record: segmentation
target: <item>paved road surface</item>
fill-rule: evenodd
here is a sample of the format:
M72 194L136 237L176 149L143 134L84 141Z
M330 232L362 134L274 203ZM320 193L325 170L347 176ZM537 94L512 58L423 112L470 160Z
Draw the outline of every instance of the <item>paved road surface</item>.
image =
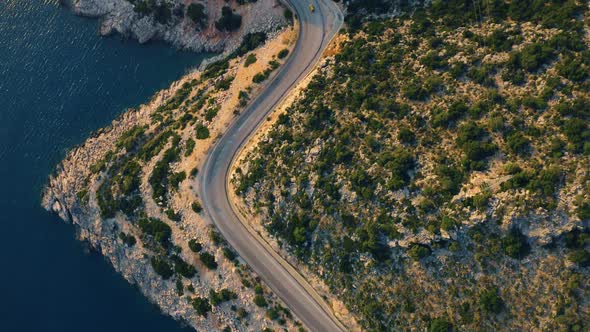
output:
M209 154L197 181L199 192L207 216L211 219L228 242L249 265L312 331L324 332L345 330L342 324L336 320L326 303L311 287L300 274L267 245L260 237L242 223L232 208L227 197L227 181L229 168L234 157L268 115L297 82L307 75L320 57L323 50L342 25L342 14L332 0L288 0L298 17L300 24L299 39L291 55L276 77L262 93L236 120L214 146ZM310 3L316 7L313 13L309 7Z

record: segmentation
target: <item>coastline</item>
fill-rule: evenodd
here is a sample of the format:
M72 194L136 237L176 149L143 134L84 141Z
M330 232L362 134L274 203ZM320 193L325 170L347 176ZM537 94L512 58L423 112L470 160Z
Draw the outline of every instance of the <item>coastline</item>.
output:
M262 89L264 83L252 85L250 81L254 75L275 58L276 53L282 48L292 44L296 37L290 35L294 29L287 29L274 36L260 48L253 51L259 59L256 64L244 68L245 55L232 60L227 74L208 79L202 79L203 72L196 71L188 74L167 88L155 94L147 104L129 110L113 121L110 125L92 134L85 143L72 149L66 158L58 165L43 193L43 208L54 212L62 219L75 225L78 237L104 256L119 273L131 284L135 284L142 293L165 313L196 329L220 329L224 326L231 326L238 330L257 330L278 325L275 321L266 319L265 309L252 304L255 294L244 286L244 280L249 280L249 284L257 284L258 280L248 268L238 259L230 260L224 257L227 246L211 242L211 226L197 213L191 210L191 205L195 198L190 185L185 181L177 192L172 192L170 206L183 218L181 222L168 222L172 229L172 240L181 250L180 257L197 269L197 277L188 279L179 278L185 287L194 287L194 294L206 298L209 290L233 289L238 297L231 301L232 305L222 305L213 308L207 317L197 314L188 296L179 296L175 280L163 280L150 265L154 252L134 221L119 212L112 218L102 218L97 198L97 192L104 181L109 181L105 171L93 172L93 166L100 162L112 151L117 150L117 140L131 129L138 126L153 127L152 115L173 98L187 84L195 84L193 101L202 90L211 91L211 96L217 96L220 107L217 116L209 121L211 138L198 142L194 152L187 158L171 166L177 169L185 168L187 172L201 161L209 146L230 122L235 110L240 108L238 92L248 90L252 96ZM164 209L151 200L152 192L148 179L151 172L164 153L160 152L145 165L139 190L145 201L145 211L149 216L167 220ZM208 270L187 245L188 241L196 238L213 255L218 263L217 269L213 271ZM249 313L247 327L237 318L233 309L236 305ZM238 77L228 90L220 91L215 86L229 76ZM137 244L130 246L121 241L120 234L126 234L137 239ZM280 301L263 286L269 302L281 307ZM181 135L184 141L188 140L194 132L190 125ZM290 319L286 324L293 327L296 321ZM167 143L165 148L170 148L172 143Z

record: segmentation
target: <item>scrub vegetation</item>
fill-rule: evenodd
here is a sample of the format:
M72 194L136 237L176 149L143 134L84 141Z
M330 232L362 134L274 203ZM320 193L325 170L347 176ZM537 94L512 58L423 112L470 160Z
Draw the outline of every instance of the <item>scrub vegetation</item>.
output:
M212 227L206 227L202 215L202 202L194 194L192 184L198 172L198 161L235 115L246 107L250 99L262 91L263 85L239 78L246 72L250 77L255 75L259 68L245 68L244 63L257 67L253 58L268 64L264 79L268 79L288 55L286 39L274 39L266 49L258 49L267 39L266 33L248 33L239 48L226 58L208 65L203 72L192 72L169 89L156 94L150 102L137 110L130 110L94 136L86 144L91 147L89 166L76 165L76 180L80 176L74 196L90 220L101 220L97 225L103 230L112 231L120 254L127 259L134 259L142 278L152 278L148 285L162 291L162 301L174 304L176 312L187 310L185 318L193 319L198 316L198 324L204 328L219 321L225 321L231 330L246 324L260 331L266 327L292 328L300 325L243 262L237 254ZM236 29L237 19L234 14L224 8L225 16L219 24L225 29ZM190 17L197 23L203 20L202 7L198 3L189 5ZM164 3L150 1L147 7ZM285 30L282 35L293 34ZM257 307L264 301L264 308Z
M357 316L367 330L382 331L411 329L452 330L582 330L590 328L589 310L590 134L590 65L588 5L581 1L435 1L428 8L395 18L361 21L357 15L385 2L353 1L347 30L338 40L338 51L324 62L307 87L245 159L234 174L235 189L252 211L260 215L269 234L304 264L308 265Z

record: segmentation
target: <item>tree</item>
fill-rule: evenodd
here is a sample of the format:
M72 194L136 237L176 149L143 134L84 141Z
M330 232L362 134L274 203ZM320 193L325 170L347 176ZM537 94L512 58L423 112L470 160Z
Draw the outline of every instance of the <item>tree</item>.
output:
M196 274L196 269L191 265L187 263L180 257L176 255L175 254L172 258L172 259L174 263L174 268L175 272L181 275L186 278L190 279L194 277Z
M287 57L289 53L289 50L287 49L282 49L277 55L277 56L279 59L283 59Z
M206 24L208 18L204 10L205 8L203 4L199 3L192 3L188 6L187 11L187 16L195 23L196 23L199 28L203 28Z
M196 134L196 138L200 140L203 140L209 138L210 134L209 129L204 125L200 123L198 124L197 124L195 128Z
M528 254L530 249L526 236L521 233L519 229L512 229L507 236L502 239L502 246L505 254L513 258L517 259L521 259Z
M192 301L192 305L195 310L196 310L198 314L204 317L207 317L209 312L211 311L211 306L208 299L199 297L195 297Z
M163 257L155 257L155 256L151 258L150 262L155 272L159 275L165 280L169 279L174 273L170 265Z
M207 252L203 252L201 253L200 254L200 259L204 265L208 268L212 270L216 269L218 266L217 262L215 261L215 257L211 254Z
M196 241L198 240L194 239L191 239L190 241L189 239L188 245L191 251L192 251L195 253L197 253L201 251L202 249L202 244Z
M142 231L147 234L151 236L154 240L162 245L162 246L167 247L169 243L172 232L170 226L161 220L156 218L150 218L148 219L144 218L139 221L139 226Z
M221 31L234 31L240 28L242 22L242 18L240 15L233 13L232 9L228 6L224 6L222 9L222 15L219 20L215 24L216 28Z
M513 131L515 132L510 133L507 138L507 142L508 146L512 152L516 154L523 155L527 152L529 145L529 141L522 133L518 131Z
M202 211L202 207L199 202L194 201L191 205L192 210L196 213L200 213Z
M254 299L254 303L259 307L266 307L268 304L263 295L259 294L257 294Z
M430 254L430 250L428 247L421 245L417 244L413 244L408 251L408 255L416 261L418 261L426 257Z
M237 299L237 294L230 290L226 288L224 288L217 292L211 288L210 293L210 301L212 305L216 306L225 302L235 299Z

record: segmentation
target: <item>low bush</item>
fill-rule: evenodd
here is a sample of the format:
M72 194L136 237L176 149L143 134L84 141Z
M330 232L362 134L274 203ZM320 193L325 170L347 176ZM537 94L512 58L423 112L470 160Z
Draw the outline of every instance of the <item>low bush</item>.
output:
M214 306L216 306L228 301L232 300L237 299L237 294L234 292L226 288L224 288L217 292L215 290L211 289L209 295L210 303Z
M209 138L210 133L208 128L204 125L200 123L196 125L195 130L196 134L196 138L199 140L203 140Z
M193 307L200 316L207 317L209 312L211 312L211 304L210 304L208 299L206 298L196 297L191 300L191 303Z
M259 307L267 307L268 305L267 301L266 300L263 295L259 294L257 294L254 299L254 304L258 306Z
M208 269L213 270L217 269L218 265L213 255L207 252L201 252L200 255L200 259L202 262Z
M186 262L180 257L176 255L172 255L172 260L174 263L174 268L175 272L186 278L190 279L194 277L196 275L196 271L195 267L191 265Z
M188 245L190 250L195 253L199 253L202 249L202 244L195 239L191 239L190 241L189 239Z
M155 256L151 258L150 262L155 272L159 275L165 280L166 280L173 276L174 272L173 272L172 268L165 258L160 256L158 257Z
M218 30L223 31L234 31L240 28L242 22L242 18L239 14L235 14L229 6L223 6L221 12L222 14L220 18L215 22L215 26Z
M251 53L246 57L246 58L244 62L244 67L248 67L253 64L257 61L257 58L255 54Z
M521 233L519 229L512 229L502 240L502 246L503 250L506 255L516 259L521 259L527 255L530 251L530 247L528 243L527 237Z
M279 59L283 59L287 57L289 54L289 50L287 49L282 49L277 55L277 56Z
M163 246L168 247L172 233L172 229L164 222L159 219L153 218L144 218L139 220L138 224L141 230L146 234L150 236L157 242Z

